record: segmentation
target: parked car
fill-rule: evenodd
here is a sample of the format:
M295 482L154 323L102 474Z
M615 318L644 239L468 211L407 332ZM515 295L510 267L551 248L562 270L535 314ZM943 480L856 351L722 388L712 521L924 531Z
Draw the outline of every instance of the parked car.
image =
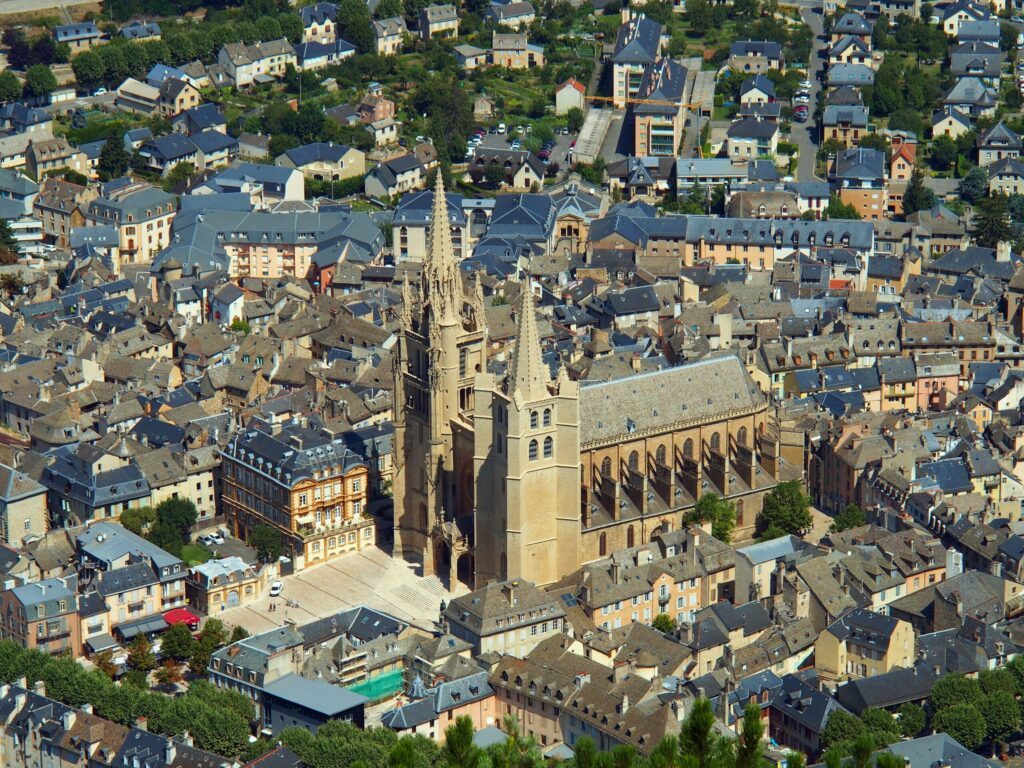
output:
M1009 20L1013 23L1018 24L1024 24L1024 19L1019 16L1014 16Z
M202 545L209 548L215 546L217 542L215 540L212 535L203 535L198 538L198 542Z
M276 597L282 594L283 588L283 581L273 581L270 586L269 595L272 597Z
M497 133L500 134L506 134L507 130L507 128L505 124L504 123L500 123L497 127Z
M209 538L217 545L221 545L225 543L225 538L220 531L217 531L209 535Z

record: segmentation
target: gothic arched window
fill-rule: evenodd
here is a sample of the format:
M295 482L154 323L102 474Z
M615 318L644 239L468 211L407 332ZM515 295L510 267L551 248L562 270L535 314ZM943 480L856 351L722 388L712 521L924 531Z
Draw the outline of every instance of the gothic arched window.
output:
M667 453L666 449L664 445L659 445L656 450L656 461L663 466L667 464L666 459Z
M629 455L628 463L629 469L634 471L638 471L639 467L639 455L637 451L632 451Z
M691 459L693 458L694 442L693 440L688 438L684 443L683 452L684 457Z
M551 458L553 455L553 438L549 436L545 437L543 445L543 458Z
M538 443L536 439L529 441L528 453L528 457L530 461L535 461L538 457Z
M610 477L612 469L612 463L610 457L605 457L601 464L601 473L603 477Z
M542 422L543 426L547 427L551 425L552 412L550 408L545 408L543 412L543 418Z

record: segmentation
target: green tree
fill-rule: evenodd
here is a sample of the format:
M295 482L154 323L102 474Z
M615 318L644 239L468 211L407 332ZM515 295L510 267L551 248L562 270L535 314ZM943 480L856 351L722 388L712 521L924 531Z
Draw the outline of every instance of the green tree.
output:
M942 134L932 140L931 147L931 161L934 167L940 170L948 170L956 163L959 152L957 144L947 135Z
M487 165L484 172L484 179L486 183L498 189L506 180L506 173L504 167L500 164L495 162Z
M735 745L735 757L734 768L762 768L765 759L764 730L764 724L761 718L761 711L758 704L749 702L745 708L741 729Z
M932 721L932 727L935 732L948 734L969 750L973 750L982 744L985 739L987 728L986 721L976 707L970 704L962 703L946 707L937 712Z
M858 505L851 503L846 506L843 511L835 516L829 530L834 533L840 532L866 524L866 518Z
M42 64L37 64L28 68L25 75L25 83L24 90L26 95L41 98L49 96L56 89L58 84L54 75L49 66Z
M958 196L967 202L972 204L984 197L988 189L988 175L984 168L976 167L968 172L960 182L957 190Z
M80 88L90 91L103 83L106 73L106 67L100 55L94 51L86 50L76 55L72 62L72 67L76 81Z
M179 162L169 171L163 181L163 185L166 190L171 190L179 186L188 182L197 172L194 164L190 162Z
M711 768L718 763L725 743L715 730L715 716L710 701L702 697L695 700L690 712L681 724L679 738L680 753L684 761L689 760L695 768Z
M1017 680L1013 673L1010 669L1004 667L993 670L984 669L980 672L978 678L983 693L988 694L1003 691L1016 695L1019 691L1019 685Z
M875 759L875 768L905 768L905 758L899 755L894 754L891 752L880 752Z
M232 331L239 332L247 335L251 332L251 327L248 321L240 317L237 317L233 319L230 327Z
M906 738L915 738L922 733L926 725L926 714L923 708L908 701L900 707L898 711L898 723L900 731Z
M227 643L228 637L228 633L222 621L216 618L208 618L199 634L198 639L199 644L215 649L222 647Z
M467 716L460 716L445 729L445 742L442 748L442 754L448 765L454 768L476 768L480 759L480 749L473 743L474 733L473 721Z
M851 744L865 732L865 725L860 719L845 711L836 709L830 714L821 735L821 741L824 746L829 747L845 744Z
M249 637L251 635L246 628L240 625L236 625L233 629L228 640L228 644L233 644Z
M680 768L680 759L678 743L678 739L674 734L669 734L660 739L651 752L648 762L649 768Z
M261 563L276 562L283 552L280 535L275 529L268 525L262 523L253 527L250 532L247 543L256 550L257 557Z
M196 641L187 625L183 623L171 625L163 634L161 640L161 652L163 656L179 660L186 660L191 657L195 649Z
M12 71L5 69L0 75L0 102L5 102L12 101L20 97L22 93L22 83Z
M98 162L98 170L102 179L107 180L121 177L129 171L131 166L131 156L125 147L123 136L115 133L108 137L101 150Z
M798 534L811 528L812 520L809 508L810 501L801 488L799 481L793 480L778 484L764 499L762 510L757 519L757 530L761 538L770 538L769 533L777 535Z
M851 752L853 768L870 768L871 766L873 753L876 748L876 742L869 733L864 733L855 739L852 745Z
M1020 729L1021 723L1021 709L1013 693L1003 690L999 690L984 696L977 702L976 707L982 716L986 726L986 740L991 741L1003 740Z
M303 34L303 29L301 20L297 14L293 12L283 12L277 18L283 35L292 43L296 44L300 42Z
M14 255L14 259L6 263L14 263L17 259L17 255L19 250L19 246L7 219L0 219L0 251L4 251Z
M904 193L903 204L903 210L904 216L908 216L920 210L929 210L935 205L936 199L934 192L925 186L923 177L918 169L914 168Z
M942 677L933 686L930 697L930 703L932 710L937 712L949 707L967 704L972 705L978 702L982 696L981 684L977 680L969 678L961 674L950 674Z
M824 218L831 220L860 220L861 216L852 204L845 203L840 199L838 195L832 195L824 212Z
M724 543L729 543L736 521L736 513L734 505L730 502L719 497L713 493L705 493L699 500L692 511L687 515L685 521L687 525L700 524L708 522L712 523L712 535Z
M676 630L677 626L676 620L668 614L664 613L660 613L655 616L652 622L652 627L657 630L664 633L670 633Z
M156 659L153 653L151 644L144 633L138 633L128 648L127 661L127 665L132 669L143 672L148 672L156 667Z
M149 505L135 508L131 508L122 512L120 520L121 525L134 533L141 536L146 530L156 519L156 515L155 510Z
M567 126L571 132L575 133L579 131L583 124L584 120L584 116L582 110L577 107L571 107L566 114Z
M980 199L975 203L974 216L972 221L973 235L981 247L994 248L998 242L1009 240L1013 234L1009 218L1008 198L1002 194L995 194L987 198Z
M374 12L375 17L379 19L391 18L395 17L404 16L404 5L402 0L381 0L378 4Z
M361 0L341 0L338 4L337 20L341 28L340 36L354 45L358 53L366 54L376 52L376 41L372 26L372 20L366 3Z

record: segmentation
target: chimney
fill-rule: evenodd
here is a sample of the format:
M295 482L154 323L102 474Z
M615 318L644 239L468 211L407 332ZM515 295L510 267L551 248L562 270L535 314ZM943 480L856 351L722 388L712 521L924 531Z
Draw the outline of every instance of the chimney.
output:
M135 728L144 731L148 731L148 718L145 716L139 716L136 720L135 724Z
M1011 253L1011 245L1009 241L997 241L995 249L997 262L1001 262L1006 263L1010 261Z
M628 712L630 704L628 694L624 693L620 704L618 708L618 713L624 715Z
M44 680L38 680L34 683L33 688L34 692L40 696L45 697L46 695L46 685Z
M194 743L193 738L189 731L185 730L180 738L181 743L186 746L191 747L195 744Z
M62 713L61 718L62 726L65 731L70 731L75 722L76 714L75 710L68 710Z
M168 738L165 744L164 755L166 765L172 765L176 756L176 748L174 742Z
M89 714L93 714L93 704L88 702L82 704L81 709L84 713Z
M618 584L620 582L621 574L621 565L613 557L610 568L610 573L612 580L613 584Z

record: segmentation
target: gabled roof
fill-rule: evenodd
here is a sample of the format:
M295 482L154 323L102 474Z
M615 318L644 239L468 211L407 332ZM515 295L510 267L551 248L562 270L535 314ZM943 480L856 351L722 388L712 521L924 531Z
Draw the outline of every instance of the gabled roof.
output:
M612 57L613 63L652 63L657 56L662 32L662 25L655 21L641 14L635 17L619 28L616 39L615 51Z
M774 83L766 77L759 74L747 79L742 82L740 89L740 98L753 91L758 90L765 94L769 98L774 98L776 93Z

